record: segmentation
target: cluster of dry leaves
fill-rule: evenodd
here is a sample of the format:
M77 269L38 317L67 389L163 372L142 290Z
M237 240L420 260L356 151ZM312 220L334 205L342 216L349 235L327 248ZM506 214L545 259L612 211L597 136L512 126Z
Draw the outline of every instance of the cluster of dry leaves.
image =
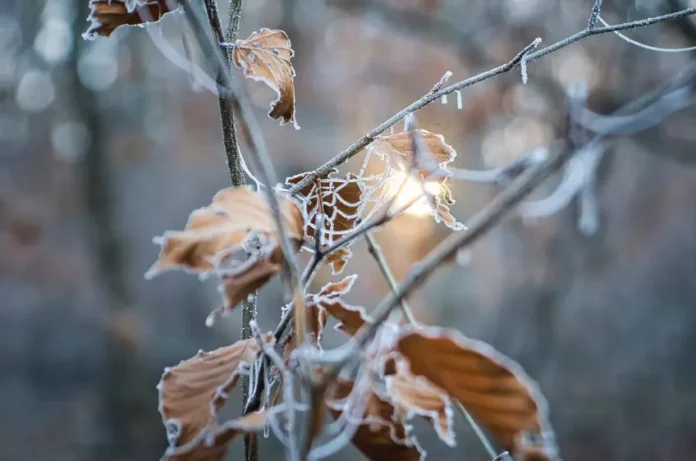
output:
M444 328L403 324L397 314L382 324L375 324L368 311L343 300L357 282L356 273L327 284L315 293L303 292L304 306L296 305L305 324L306 338L292 338L293 330L288 328L285 335L258 334L211 352L202 352L165 371L159 384L160 409L170 445L162 459L173 461L216 461L224 458L228 446L238 435L269 429L294 453L301 453L300 459L326 458L351 442L370 459L425 459L425 454L411 428L411 419L420 417L431 424L438 437L449 446L456 446L452 413L462 406L499 445L521 459L554 460L557 454L544 397L520 366L485 344ZM266 196L250 187L230 187L217 192L209 205L193 211L183 231L167 231L158 241L162 252L147 275L153 276L173 268L219 278L225 311L230 311L280 272L287 258L296 258L281 251L279 229ZM367 206L372 191L360 175L339 175L336 169L318 177L295 196L278 187L275 193L286 233L296 253L304 249L332 266L335 275L342 271L351 254L349 244L360 234L364 217L382 206L388 212L393 203L381 199ZM383 177L405 165L419 181L436 180L442 185L437 195L424 194L435 218L455 230L464 228L448 211L454 200L446 185L448 168L456 154L440 135L409 127L404 132L378 138L366 148L388 164ZM269 115L284 122L295 122L294 72L290 60L293 54L288 37L283 31L263 29L233 44L233 62L250 78L264 82L279 94ZM156 20L181 4L173 0L92 0L91 25L86 36L109 35L119 26L143 23L141 9L148 9L148 18ZM369 328L377 331L354 358L334 374L332 352L321 349L322 333L330 318L354 344L355 336ZM250 376L252 394L263 382L260 408L231 421L222 421L218 414L242 376ZM287 178L290 187L302 180L307 173Z

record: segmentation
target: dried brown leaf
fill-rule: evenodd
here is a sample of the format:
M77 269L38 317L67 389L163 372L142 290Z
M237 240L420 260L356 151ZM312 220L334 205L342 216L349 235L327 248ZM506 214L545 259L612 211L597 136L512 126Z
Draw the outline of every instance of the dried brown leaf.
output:
M445 391L453 398L459 400L479 423L508 450L516 455L527 448L528 440L535 440L551 460L556 456L556 450L548 418L546 401L535 384L518 364L499 353L488 344L467 338L457 332L435 328L408 330L402 334L397 344L398 350L409 363L410 373L426 378L429 382Z
M180 363L174 367L166 369L158 386L160 403L159 407L171 446L182 446L194 440L204 428L210 427L214 423L216 413L225 403L231 390L236 386L240 373L256 360L261 351L257 340L253 338L239 341L211 352L201 351L195 356Z
M90 12L88 19L90 25L84 36L87 40L101 36L109 36L117 28L123 25L137 25L153 21L159 21L163 15L179 7L188 0L90 0Z
M391 404L374 393L370 393L363 419L363 423L359 426L352 439L353 444L370 460L379 461L385 460L416 461L424 459L426 453L421 449L415 437L409 433L409 427L399 421L393 421L395 410ZM327 401L329 410L334 418L339 418L342 412L341 405L335 402L347 398L353 388L354 382L347 380L338 380L331 390Z
M249 295L264 285L275 275L281 271L283 263L282 252L278 246L269 254L251 258L243 265L233 271L220 273L222 284L220 288L224 296L224 305L225 309L231 309L241 302Z
M168 448L161 461L222 461L225 457L229 444L235 440L237 436L247 433L260 431L265 427L269 414L269 410L264 410L259 412L251 413L213 428L204 430L194 439L184 446Z
M167 270L181 268L205 275L216 269L222 279L226 307L232 307L269 280L283 265L283 255L278 243L278 237L275 223L265 197L245 186L222 189L214 196L211 205L192 211L184 231L168 231L156 241L162 245L158 259L145 276L151 277ZM290 198L278 197L287 233L298 248L303 236L303 218L299 209ZM247 261L241 262L249 251L252 255ZM253 249L252 240L256 241L260 248Z
M386 159L391 164L402 164L411 165L414 161L414 156L415 152L412 137L413 135L411 131L406 131L386 136L380 137L367 147L368 149ZM416 166L423 178L427 178L432 172L429 163L446 171L447 165L453 161L456 156L456 151L449 145L445 141L442 135L432 133L425 130L419 129L420 138L429 151L418 154L431 156L431 158L415 159Z
M432 385L425 380L417 378L408 371L408 366L404 367L405 363L401 362L397 365L397 373L385 378L389 396L394 404L399 420L407 421L415 414L424 417L431 422L441 440L451 446L455 446L455 440L452 425L452 411L450 399L446 393L441 389Z
M340 297L349 292L357 278L356 273L338 282L333 282L325 285L319 293L311 296L311 300L308 300L308 304L314 304L339 321L335 328L351 336L352 336L367 322L373 321L367 315L361 307L353 306L346 303Z
M341 273L349 259L352 257L352 251L346 245L334 251L327 256L325 260L331 266L333 275L337 275Z
M294 81L295 71L291 62L294 52L287 34L281 30L271 30L264 28L252 33L246 40L239 40L235 43L232 56L234 64L239 68L243 69L245 76L264 83L277 93L277 99L272 102L272 108L268 115L273 119L281 119L281 125L290 122L298 129L295 118L295 94Z

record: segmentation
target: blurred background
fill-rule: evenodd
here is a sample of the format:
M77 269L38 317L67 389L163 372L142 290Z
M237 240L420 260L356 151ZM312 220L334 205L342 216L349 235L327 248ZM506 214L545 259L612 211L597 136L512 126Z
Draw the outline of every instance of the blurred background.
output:
M151 239L167 229L182 229L191 210L208 203L214 192L228 185L216 97L196 86L188 75L170 63L141 28L120 28L111 38L85 42L79 37L86 28L87 0L3 1L0 10L0 461L148 461L160 458L166 443L154 389L164 368L192 355L239 339L240 311L207 329L203 320L221 301L214 282L200 283L195 276L171 272L148 282L142 277L159 253ZM577 202L549 218L530 223L512 216L473 247L468 264L444 267L410 299L420 321L457 328L519 361L546 394L564 460L696 460L696 290L696 111L691 106L638 135L615 139L600 164L596 190L600 211L599 229L591 236L579 231ZM289 176L318 166L403 107L425 94L450 69L453 82L504 63L537 36L548 45L586 27L592 0L246 0L240 37L262 27L285 29L295 50L298 132L265 117L272 92L257 82L246 81L279 176ZM461 110L452 94L447 104L433 103L418 113L420 127L441 134L458 152L455 166L479 169L500 166L562 135L567 111L565 88L576 80L589 86L588 108L604 114L656 87L694 59L694 53L666 54L642 50L608 34L589 38L528 65L529 83L523 86L518 70L463 90ZM391 222L376 235L398 279L451 231L417 212ZM361 241L344 272L361 274L349 301L372 308L388 291ZM432 460L488 460L461 420L457 424L459 448L447 449L429 427L415 426ZM606 1L602 14L611 24L666 13L690 6L683 0ZM627 32L633 38L659 47L696 45L696 19L687 19ZM454 214L462 223L501 190L493 185L456 183ZM259 316L262 329L271 329L278 319L281 294L277 281L260 293ZM182 15L170 14L157 26L174 47L182 51ZM262 441L262 459L279 459L278 445L271 439ZM349 447L335 459L363 459ZM234 444L229 459L242 459L241 443ZM538 192L539 197L553 189L553 179ZM327 271L316 280L319 285L332 277Z

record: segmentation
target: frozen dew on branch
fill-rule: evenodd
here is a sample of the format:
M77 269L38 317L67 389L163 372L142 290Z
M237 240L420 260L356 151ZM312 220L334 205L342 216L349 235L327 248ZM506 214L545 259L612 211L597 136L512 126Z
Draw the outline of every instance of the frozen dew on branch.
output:
M527 85L528 79L527 66L528 54L537 47L542 41L541 37L537 37L532 43L528 50L528 52L523 55L520 61L520 65L523 84Z

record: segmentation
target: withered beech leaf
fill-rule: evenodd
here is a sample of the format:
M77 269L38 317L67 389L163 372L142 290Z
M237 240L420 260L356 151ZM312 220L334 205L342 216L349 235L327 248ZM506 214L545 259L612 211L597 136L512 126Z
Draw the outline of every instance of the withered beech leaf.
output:
M333 169L300 191L302 212L305 217L305 235L307 239L314 239L317 226L320 220L323 244L329 245L354 229L360 216L364 193L358 177L352 174L348 174L343 178L334 177L338 170ZM345 246L327 255L324 261L332 266L333 275L339 274L353 253ZM286 179L286 184L294 185L300 182L308 173L302 173Z
M220 425L204 429L200 434L185 445L177 447L168 447L161 461L221 461L225 458L228 446L241 434L260 431L266 426L271 409L258 412L250 413L237 419L228 421Z
M294 52L287 34L281 30L272 30L263 28L258 31L254 32L245 40L239 40L235 43L232 56L234 64L239 68L243 69L245 77L263 82L277 93L277 99L272 102L272 108L268 115L273 119L281 119L281 125L292 121L295 128L299 128L295 119L295 92L294 83L295 71L291 62Z
M466 229L466 226L456 220L456 219L450 212L450 206L454 204L455 201L445 179L440 184L438 194L431 197L431 207L434 218L436 222L443 222L448 227L453 230L458 231Z
M90 0L90 12L88 19L90 26L83 36L86 39L92 39L98 36L110 36L115 29L123 25L137 25L153 21L159 21L163 15L178 8L188 0Z
M379 137L366 148L372 152L384 158L393 166L401 164L411 165L414 160L414 149L411 131L405 131L387 136ZM447 165L453 161L456 156L456 151L446 143L443 136L419 128L420 138L429 151L419 154L432 156L432 158L416 159L416 167L420 172L423 178L427 179L429 175L433 172L430 163L447 173Z
M326 256L326 262L331 266L333 275L337 275L341 273L349 259L352 257L352 250L346 246L344 246L332 252Z
M206 428L214 423L217 411L225 404L229 393L236 385L241 373L245 373L260 354L260 346L255 338L238 341L233 344L208 352L201 351L195 356L180 363L174 367L166 369L157 387L159 391L159 408L167 434L171 446L182 446L192 441Z
M390 403L371 392L368 397L365 413L359 426L352 439L353 444L369 459L375 461L389 460L410 461L424 460L426 453L419 445L414 435L409 432L411 428L400 421L393 421L395 409ZM327 399L327 407L334 418L339 418L343 409L337 401L347 398L353 388L353 381L340 379L334 384Z
M279 238L270 208L264 195L245 186L222 189L214 196L211 204L192 212L183 231L168 231L155 241L162 246L158 259L146 274L147 279L167 270L180 268L199 273L204 276L214 271L222 278L226 307L232 307L265 283L280 270L283 262L283 254L278 243ZM292 199L279 195L280 208L288 235L298 250L303 234L303 220L301 212Z
M402 360L396 363L397 370L395 374L385 376L388 393L395 407L396 413L401 420L408 421L415 414L423 417L430 421L441 440L451 446L456 446L452 424L452 418L453 414L450 400L446 392L423 379L419 379L410 373L407 366Z
M337 319L340 322L336 325L336 329L342 331L351 337L367 322L372 322L372 320L364 311L362 307L353 306L346 303L342 300L341 296L349 292L357 278L357 274L353 274L338 282L327 283L318 294L311 295L311 299L307 302L318 306L328 314Z
M548 420L547 403L537 386L517 363L499 353L488 344L467 338L457 332L433 327L418 330L408 329L403 332L397 342L397 349L408 362L412 375L424 377L432 384L444 390L454 399L459 400L475 419L480 424L508 450L515 455L529 450L529 445L535 445L551 459L555 459L557 452L552 429Z

